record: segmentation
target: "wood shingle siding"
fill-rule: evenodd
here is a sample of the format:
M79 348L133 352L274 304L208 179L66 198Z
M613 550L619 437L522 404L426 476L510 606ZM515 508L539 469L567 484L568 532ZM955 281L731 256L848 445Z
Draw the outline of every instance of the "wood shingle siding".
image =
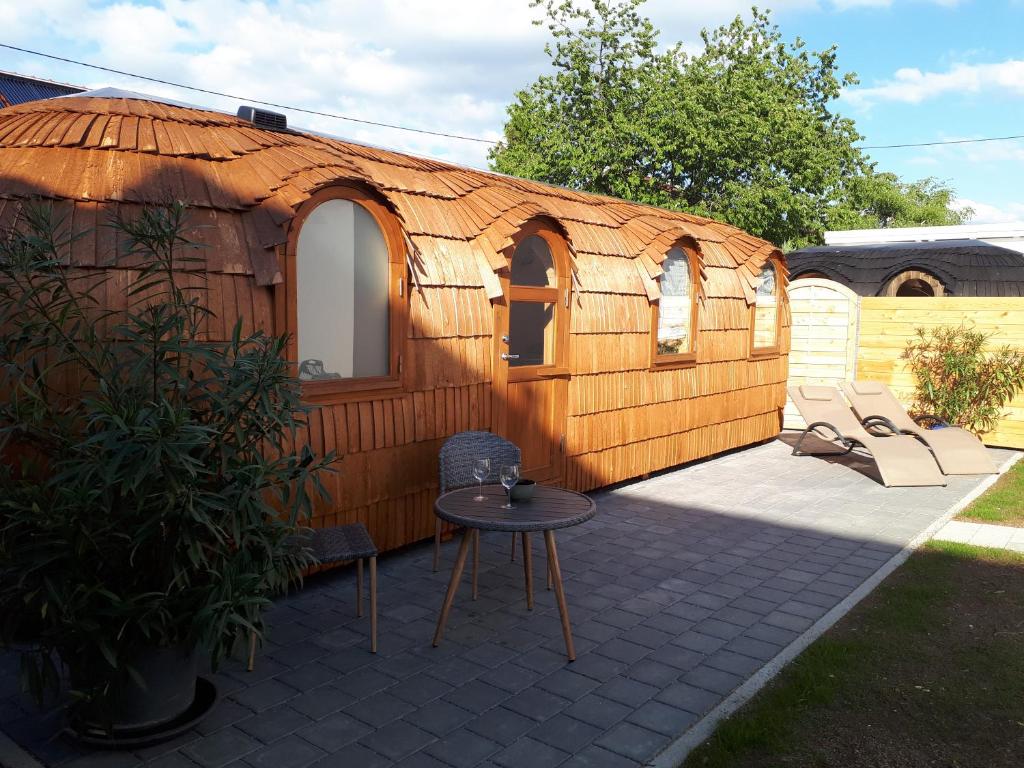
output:
M337 450L345 459L327 483L334 500L317 508L315 526L362 521L383 551L431 536L439 448L445 438L461 430L496 428L503 408L497 324L505 305L512 244L524 227L539 223L564 242L569 266L566 366L559 403L564 416L560 483L583 491L774 437L779 432L787 375L790 313L782 302L779 354L751 356L752 309L757 278L766 260L782 256L775 247L719 222L303 133L264 131L232 116L136 98L82 96L0 109L0 225L10 226L27 200L50 200L70 231L81 234L67 254L75 265L114 277L106 285L106 303L121 308L136 273L130 261L116 260L118 244L106 223L112 215L179 198L192 208L189 237L207 246L200 251L210 304L216 313L206 328L211 338L225 338L236 319L279 334L289 331L288 255L297 211L317 191L336 185L358 186L394 215L411 266L403 296L409 312L402 338L400 387L319 399L304 438L318 451ZM682 241L698 255L696 363L666 370L652 370L652 302L660 298L658 279L667 250ZM198 286L202 275L182 275Z

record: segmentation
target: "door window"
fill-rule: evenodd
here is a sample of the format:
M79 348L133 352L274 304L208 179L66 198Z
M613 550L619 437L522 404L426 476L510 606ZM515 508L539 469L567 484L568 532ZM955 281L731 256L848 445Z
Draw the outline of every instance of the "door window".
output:
M556 341L558 289L558 276L550 246L543 237L535 234L526 237L519 243L511 259L511 277L508 336L508 362L510 367L554 365L556 360Z
M553 364L554 338L555 323L554 318L555 311L554 304L528 301L512 301L510 306L509 333L510 341L509 345L510 355L509 364L516 367L523 366Z

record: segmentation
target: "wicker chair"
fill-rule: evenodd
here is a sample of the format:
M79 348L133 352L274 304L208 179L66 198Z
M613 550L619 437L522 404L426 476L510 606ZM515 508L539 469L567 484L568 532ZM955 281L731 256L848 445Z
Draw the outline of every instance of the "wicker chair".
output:
M448 491L477 484L472 472L475 460L482 458L490 458L492 475L497 475L502 465L518 464L522 461L520 449L512 443L490 432L482 431L467 431L455 434L445 442L439 453L439 489L442 494ZM438 571L442 522L439 517L436 521L433 571ZM479 531L474 531L474 566L473 571L474 597L476 592L476 575L479 557ZM512 557L515 558L515 534L512 536L513 545Z

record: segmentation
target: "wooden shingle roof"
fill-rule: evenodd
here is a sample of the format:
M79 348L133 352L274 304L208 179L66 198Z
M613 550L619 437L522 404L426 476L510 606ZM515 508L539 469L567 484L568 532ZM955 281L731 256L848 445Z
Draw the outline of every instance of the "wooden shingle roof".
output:
M787 254L790 272L796 276L810 272L820 273L845 285L862 297L879 295L888 281L900 273L911 270L929 273L942 283L948 295L961 296L1024 296L1024 254L978 240L942 240L925 242L850 246L828 246L805 248Z
M86 94L0 109L0 226L10 221L24 198L51 198L77 231L96 231L105 209L181 200L193 207L199 224L192 237L211 246L209 270L251 273L262 286L281 281L276 250L287 238L287 227L297 208L318 188L344 181L368 185L388 203L402 222L414 250L422 239L430 238L429 260L458 260L459 265L422 264L424 270L474 271L484 262L497 270L505 263L500 253L525 221L545 215L559 223L571 244L581 290L609 290L587 285L614 282L622 293L652 294L658 283L643 278L657 276L668 245L684 236L695 240L706 267L736 269L737 293L751 303L757 273L776 247L720 222L306 133L266 131L231 115L139 97L93 96ZM84 265L97 263L100 235L81 238L73 246L72 259ZM615 261L587 257L612 256L634 260L632 269L611 268ZM438 248L438 241L450 241L451 248Z

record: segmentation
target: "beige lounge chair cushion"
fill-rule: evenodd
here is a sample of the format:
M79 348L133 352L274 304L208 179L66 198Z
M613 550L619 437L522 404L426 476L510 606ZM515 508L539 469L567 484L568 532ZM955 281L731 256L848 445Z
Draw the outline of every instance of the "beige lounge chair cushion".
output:
M825 401L831 401L836 399L837 390L834 387L802 385L800 388L800 393L802 397L808 400Z
M852 387L855 393L861 395L879 395L883 393L883 384L875 381L852 381Z

